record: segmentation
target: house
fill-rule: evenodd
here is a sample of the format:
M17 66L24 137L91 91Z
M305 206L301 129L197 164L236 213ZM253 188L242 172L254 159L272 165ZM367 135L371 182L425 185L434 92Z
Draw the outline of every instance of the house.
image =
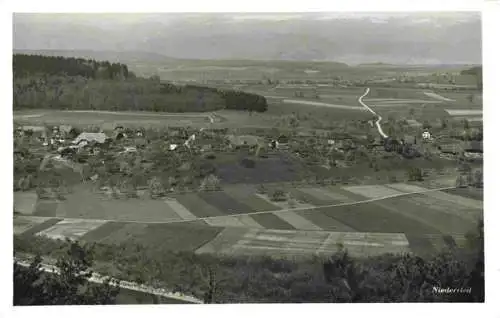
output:
M422 134L422 139L425 140L432 140L432 136L430 132L426 130L426 132L425 130Z
M203 146L202 144L200 151L203 152L207 152L212 150L212 145L210 144L204 144Z
M463 149L460 145L456 144L443 144L438 146L438 150L442 151L441 152L441 153L448 154L456 155L462 152L463 150Z
M279 142L276 140L272 140L269 145L270 148L273 149L277 149L279 146Z
M226 137L230 143L233 147L240 147L245 145L252 146L256 146L262 143L262 139L260 137L249 135L239 135L241 136L233 135L229 135Z
M405 136L401 139L401 140L403 144L416 144L417 138L416 140L416 136L413 136L407 135Z
M18 129L19 132L23 135L34 135L32 134L40 135L44 137L47 137L48 131L47 133L47 128L43 126L30 126L24 125L26 126L20 126Z
M178 145L176 144L170 144L169 146L169 150L172 151L176 149L177 149Z
M121 154L128 153L137 152L137 149L134 147L124 147L124 150L118 153Z
M288 137L284 135L280 135L277 139L277 141L281 144L285 144L289 142L289 138Z
M109 138L103 133L96 133L82 132L73 142L73 144L85 144L85 145L91 142L96 142L94 143L102 144L106 142Z
M483 143L479 141L471 141L464 146L464 151L468 153L483 153Z
M184 143L185 146L189 148L190 148L191 143L195 141L196 137L195 134L192 134Z
M349 140L341 140L336 143L335 148L340 151L348 151L356 148L352 141L352 140L347 139Z
M137 129L135 133L136 136L138 137L142 137L144 136L144 132L140 129Z

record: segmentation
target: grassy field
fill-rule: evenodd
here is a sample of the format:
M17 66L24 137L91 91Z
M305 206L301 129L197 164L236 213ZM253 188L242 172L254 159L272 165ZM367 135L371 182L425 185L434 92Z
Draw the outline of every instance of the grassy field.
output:
M28 231L34 227L37 232L40 228L41 229L48 224L52 224L53 223L44 223L49 221L51 219L48 219L44 217L28 217L16 215L15 217L14 215L13 230L14 234L20 234ZM43 224L45 225L40 225Z
M176 126L205 126L211 123L206 113L175 114L142 112L109 112L87 111L66 111L40 110L17 111L14 114L14 121L25 124L40 125L44 124L55 125L59 125L63 124L78 127L86 127L92 125L96 126L113 128L116 124L125 125L132 127L153 127Z
M458 195L469 198L482 201L484 197L483 189L462 188L457 188L455 189L445 190L442 192Z
M44 219L37 218L33 222L30 216L30 221L26 221L26 218L22 217L14 217L14 229L18 229L18 233L24 236L31 236L50 228L62 220L57 218L42 218ZM21 228L16 224L20 223L26 225Z
M146 246L156 246L165 249L180 251L194 251L208 241L212 240L222 229L217 227L207 226L202 225L202 223L195 221L196 222L165 224L144 224L120 222L110 222L98 228L86 233L81 239L88 242L98 242L106 244L127 244L127 242L132 242L136 244L142 244Z
M172 195L172 197L176 199L179 203L188 209L194 215L198 217L205 217L222 216L226 214L216 208L205 201L198 195L195 193L189 193L187 194Z
M174 209L161 200L156 200L145 198L132 198L124 200L110 199L101 194L93 192L83 187L79 187L70 194L66 195L65 200L61 201L57 206L56 212L58 217L100 219L122 221L130 221L141 220L146 222L151 221L168 221L181 219Z

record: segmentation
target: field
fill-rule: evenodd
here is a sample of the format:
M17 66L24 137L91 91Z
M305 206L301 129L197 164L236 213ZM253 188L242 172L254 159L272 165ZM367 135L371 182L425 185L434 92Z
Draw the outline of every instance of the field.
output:
M390 117L397 119L413 120L410 126L414 127L418 127L425 121L433 123L440 119L452 120L458 122L464 118L474 122L478 122L482 121L482 100L477 96L481 96L477 91L467 92L452 92L438 93L426 90L420 89L378 88L372 89L364 101L369 106L386 120ZM472 102L470 99L472 95Z
M368 186L344 186L283 188L295 201L294 206L284 202L274 202L264 195L256 193L256 188L249 185L234 185L222 191L178 194L167 200L135 199L142 202L129 201L131 208L126 207L127 201L92 199L91 194L84 198L88 208L61 213L83 198L74 197L58 203L66 208L57 207L57 219L23 216L15 216L14 223L17 234L42 235L54 238L66 237L111 244L123 244L129 241L140 242L147 244L162 244L166 248L195 251L199 253L242 254L246 255L269 254L294 256L322 255L343 244L358 256L379 254L384 252L407 251L429 252L439 246L448 246L441 241L448 236L460 242L482 214L482 201L479 197L471 198L464 193L429 191L425 187L408 184L391 184Z
M173 114L162 113L134 112L116 112L94 111L65 111L43 110L24 110L14 112L14 119L16 122L37 125L45 124L58 125L62 124L71 125L77 127L93 125L112 129L116 124L125 125L133 127L184 126L207 126L210 122L209 114L205 113Z

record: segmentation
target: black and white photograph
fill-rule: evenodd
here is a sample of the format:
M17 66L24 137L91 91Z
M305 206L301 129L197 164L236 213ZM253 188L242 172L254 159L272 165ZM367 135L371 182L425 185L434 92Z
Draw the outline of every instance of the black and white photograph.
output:
M12 109L5 133L12 156L12 179L5 190L13 193L12 235L13 259L4 252L13 272L4 273L12 280L12 307L63 305L146 305L374 303L485 303L485 236L483 165L483 75L482 11L467 11L404 11L186 12L12 12L12 36L11 67ZM6 203L4 214L11 220Z

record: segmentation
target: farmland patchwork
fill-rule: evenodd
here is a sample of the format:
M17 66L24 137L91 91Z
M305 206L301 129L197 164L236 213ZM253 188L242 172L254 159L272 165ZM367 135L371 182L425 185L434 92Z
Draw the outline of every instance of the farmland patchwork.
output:
M48 217L20 215L14 217L14 230L16 234L46 236L52 238L68 238L108 244L118 244L126 242L141 242L145 244L159 244L185 250L195 250L199 253L301 255L326 255L337 249L340 243L357 255L373 255L388 252L407 252L422 253L446 247L453 241L455 245L463 244L463 237L482 213L482 201L456 194L439 191L425 192L426 188L410 184L398 183L385 185L337 187L339 186L284 188L292 200L272 202L267 195L257 193L254 186L236 186L217 192L175 194L163 200L133 199L125 201L97 199L91 195L70 197L64 201L54 201L38 200L35 211ZM86 200L87 208L80 204L78 209L71 209L71 204L82 198ZM65 219L50 218L55 215Z

